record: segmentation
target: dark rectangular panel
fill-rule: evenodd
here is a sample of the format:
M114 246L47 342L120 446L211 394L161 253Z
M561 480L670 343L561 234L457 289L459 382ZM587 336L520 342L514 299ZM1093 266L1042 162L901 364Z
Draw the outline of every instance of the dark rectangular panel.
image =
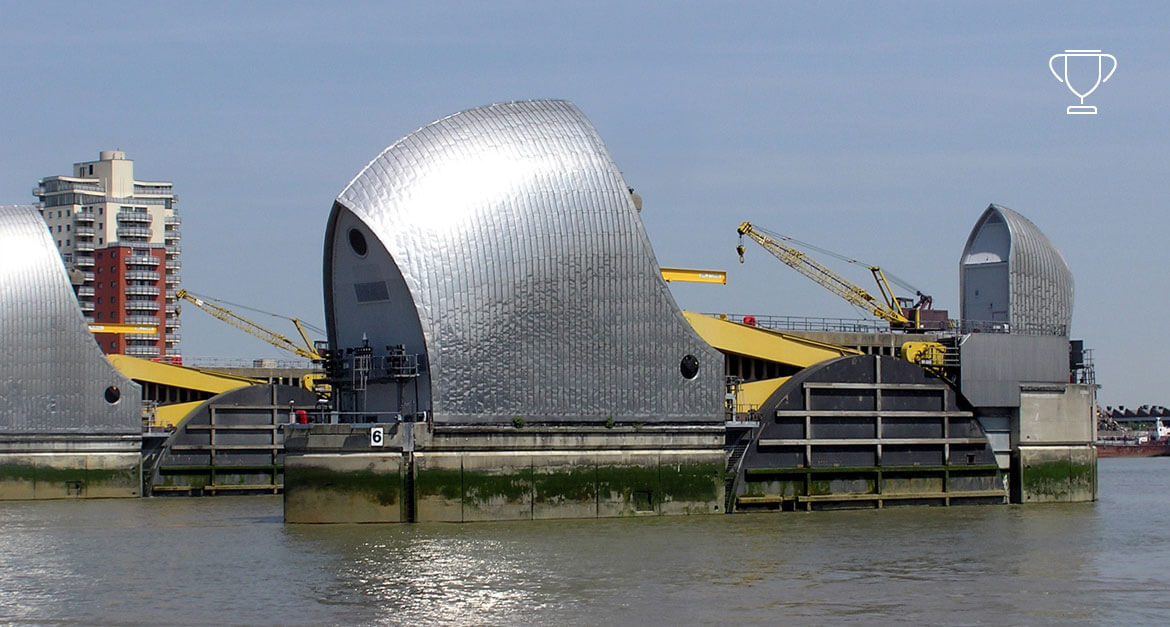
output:
M864 411L872 411L876 409L876 390L870 389L832 389L816 388L811 391L808 405L811 410Z
M355 283L354 286L357 301L362 303L371 302L389 301L389 294L385 281L375 281L373 282Z
M858 439L871 439L876 437L876 426L874 417L863 417L836 416L832 417L812 417L810 438L818 439L839 438Z
M913 438L940 438L944 437L943 428L943 417L933 418L883 417L882 422L882 438L906 439ZM969 422L972 419L965 419Z
M889 411L945 411L943 404L943 388L933 390L886 389L882 391L882 410Z
M909 466L938 466L944 464L943 450L942 446L916 446L884 445L882 453L882 466L892 467Z
M876 452L873 446L852 447L848 446L815 446L812 451L811 466L815 468L848 467L871 467L876 466Z

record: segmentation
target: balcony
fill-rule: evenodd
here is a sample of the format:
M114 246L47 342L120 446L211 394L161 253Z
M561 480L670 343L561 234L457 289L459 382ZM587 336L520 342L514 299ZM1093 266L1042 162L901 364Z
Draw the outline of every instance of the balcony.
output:
M83 280L87 282L91 282L95 281L95 273L87 271L83 271Z
M74 250L77 252L87 252L92 253L95 249L94 245L92 241L82 241L78 240L74 242Z
M158 258L147 255L146 256L138 255L136 256L131 256L126 258L126 265L129 266L140 265L142 266L157 267L161 261Z
M168 315L178 315L178 304L168 304L166 307L166 312Z
M176 226L181 224L181 220L180 216L176 215L171 215L164 218L164 224L169 225L176 225Z
M91 210L78 210L73 215L77 223L93 223L95 219L95 213Z
M152 233L151 229L142 227L119 227L116 232L118 238L147 238L151 237Z
M127 280L136 280L156 282L160 279L160 274L154 271L136 270L130 270L124 273L124 278Z
M135 295L158 296L160 293L160 289L154 286L140 285L127 285L125 288L125 295Z
M128 345L125 350L125 354L133 356L157 356L161 353L159 347L151 345Z
M127 300L124 305L126 312L137 311L157 311L161 308L158 302L151 300Z
M159 322L158 318L154 316L132 316L134 315L125 317L124 323L126 324L147 325L158 326Z
M166 343L176 343L180 341L181 337L179 333L166 333L165 337Z
M164 240L167 242L172 242L177 241L181 238L180 233L176 230L171 230L169 229L164 231Z
M80 308L84 312L93 312L95 308L94 303L87 301L79 301Z
M116 216L119 223L129 223L150 224L152 221L152 215L148 212L124 211L118 211Z
M133 193L136 195L158 195L173 196L173 186L169 185L141 185L135 184L133 187Z
M92 256L84 255L78 255L73 262L75 267L92 268L95 264L94 258Z
M165 283L168 287L173 285L177 285L181 282L180 277L178 273L171 273L167 275Z
M81 286L77 288L77 295L80 297L93 297L95 294L95 287Z
M126 334L125 337L128 341L132 341L136 340L141 341L147 341L156 342L159 338L159 332L153 333L138 333Z
M181 267L181 261L174 259L167 259L165 266L167 270L179 270Z
M96 233L94 228L90 226L75 226L73 230L75 234L80 237L83 236L93 237Z
M172 288L167 288L166 293L166 299L169 301L174 301L177 297L177 290Z
M178 245L166 245L166 253L169 255L176 255L181 253L181 247Z
M100 184L66 180L59 178L53 178L44 181L39 187L33 189L32 195L37 196L59 192L78 191L104 192L105 191Z

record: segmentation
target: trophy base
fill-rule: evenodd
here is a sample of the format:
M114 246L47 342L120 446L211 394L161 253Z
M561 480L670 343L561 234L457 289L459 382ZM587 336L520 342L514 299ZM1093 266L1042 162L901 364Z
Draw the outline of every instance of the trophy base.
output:
M1097 109L1095 106L1083 105L1079 106L1071 106L1067 107L1067 115L1097 115Z

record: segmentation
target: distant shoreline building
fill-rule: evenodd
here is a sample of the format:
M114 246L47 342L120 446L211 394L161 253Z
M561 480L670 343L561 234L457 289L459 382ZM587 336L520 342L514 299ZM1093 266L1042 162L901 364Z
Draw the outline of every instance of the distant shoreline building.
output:
M156 333L95 333L95 337L105 354L124 354L143 358L181 363L177 293L180 274L180 218L171 181L139 181L134 178L134 164L122 151L101 151L98 160L74 163L71 175L44 177L32 193L38 198L40 212L70 274L84 315L91 324L124 325L155 325Z

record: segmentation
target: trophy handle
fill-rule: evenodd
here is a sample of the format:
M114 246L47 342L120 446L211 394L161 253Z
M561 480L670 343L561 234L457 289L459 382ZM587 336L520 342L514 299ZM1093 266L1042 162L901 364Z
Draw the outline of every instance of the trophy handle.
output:
M1049 63L1049 68L1052 73L1061 83L1065 82L1063 78L1057 73L1053 65L1055 59L1068 56L1065 54L1055 54L1050 58ZM1114 69L1116 69L1116 60L1114 60Z
M1101 54L1100 57L1103 58L1107 58L1111 59L1113 63L1113 67L1106 76L1102 79L1101 83L1107 82L1116 70L1117 68L1117 62L1116 58L1112 55L1108 54Z

